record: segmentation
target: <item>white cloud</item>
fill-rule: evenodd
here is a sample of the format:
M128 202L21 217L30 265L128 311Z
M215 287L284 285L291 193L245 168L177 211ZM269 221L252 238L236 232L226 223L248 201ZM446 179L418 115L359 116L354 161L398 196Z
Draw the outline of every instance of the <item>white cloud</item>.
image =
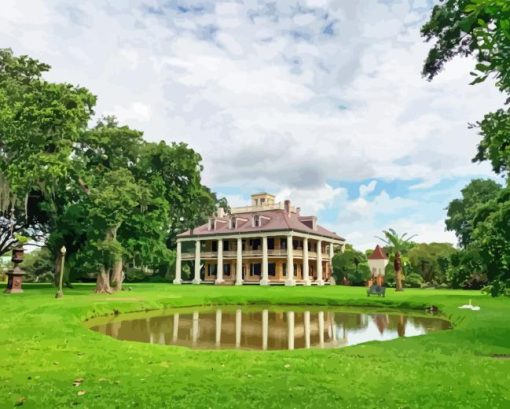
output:
M307 0L306 3L308 7L314 7L323 8L327 8L331 2L330 0Z
M358 223L361 221L367 222L373 220L376 216L381 215L385 217L389 215L395 215L403 210L415 207L418 203L414 200L398 197L390 197L388 193L384 190L378 195L371 200L368 200L360 188L360 196L355 200L346 203L344 207L340 211L340 221L346 224Z
M147 13L147 6L134 2L132 7L98 1L74 6L34 0L29 4L9 1L0 19L0 41L13 46L16 52L27 52L51 63L55 67L51 77L85 85L100 96L97 113L113 113L143 129L148 139L182 139L201 152L204 157L207 181L217 186L238 184L255 177L262 184L275 185L279 189L313 185L322 187L328 180L377 178L398 179L423 179L428 186L444 178L476 174L488 171L469 163L479 137L475 131L466 129L467 122L480 118L483 112L499 105L501 98L487 85L468 87L469 60L454 61L434 82L428 83L419 76L428 47L419 38L419 25L409 26L403 22L411 14L423 21L426 15L410 8L407 1L396 1L389 5L371 2L310 1L306 4L314 9L301 12L286 0L267 7L250 1L242 2L206 3L202 11L181 13L175 5L154 1L149 3L159 14ZM260 166L249 159L279 156L274 166ZM332 34L325 35L322 30L331 25ZM303 172L303 166L314 171ZM182 7L194 8L183 2Z
M377 181L376 180L372 180L366 185L360 185L359 190L359 196L361 197L365 197L374 191L377 185Z
M250 199L245 198L244 196L236 194L223 194L220 192L218 196L220 197L224 197L227 199L228 203L231 208L237 207L241 207L250 205Z
M302 215L316 215L319 211L337 206L347 198L347 192L342 188L334 188L327 184L311 189L284 189L278 192L276 196L276 201L282 201L286 199L290 199L293 205L300 207Z
M264 3L252 1L190 3L184 0L175 2L146 1L120 2L98 1L66 4L56 0L3 1L0 17L0 42L18 53L27 53L54 66L47 78L86 86L99 96L96 114L115 113L123 121L144 131L148 140L185 141L202 154L205 166L204 181L219 190L228 187L263 189L287 195L307 212L330 210L350 218L334 230L367 237L374 228L398 219L398 209L418 208L425 204L382 192L369 201L378 180L416 180L415 189L428 188L448 178L463 178L491 172L488 166L471 164L479 136L475 130L467 130L467 123L480 119L485 112L501 106L503 99L489 83L474 87L468 85L471 62L467 59L454 60L431 84L419 75L429 46L422 43L418 29L427 17L426 0L384 2L325 0L287 1ZM346 190L331 187L338 181L372 181L359 189L360 197L348 203ZM415 218L417 229L432 227L439 238L438 224L427 224Z
M133 102L127 106L123 106L117 105L113 108L112 113L114 115L122 122L130 122L133 120L142 121L146 121L150 120L152 116L152 112L151 107L142 103L138 102Z

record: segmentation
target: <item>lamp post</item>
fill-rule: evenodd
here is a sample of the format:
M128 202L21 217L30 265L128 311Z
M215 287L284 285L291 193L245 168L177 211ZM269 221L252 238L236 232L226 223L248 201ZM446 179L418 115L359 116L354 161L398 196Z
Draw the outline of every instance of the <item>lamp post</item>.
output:
M61 258L60 274L59 281L59 287L55 298L62 298L63 296L63 281L64 269L65 261L66 247L62 246L61 250L60 248Z

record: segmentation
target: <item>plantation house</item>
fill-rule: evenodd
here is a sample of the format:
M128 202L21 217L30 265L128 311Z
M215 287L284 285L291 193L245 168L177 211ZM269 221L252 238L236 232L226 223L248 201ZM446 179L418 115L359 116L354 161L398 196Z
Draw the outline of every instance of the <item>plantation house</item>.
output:
M282 203L275 203L274 196L266 193L252 195L251 206L233 208L229 214L224 214L223 209L219 209L218 213L209 219L208 223L177 235L177 252L175 284L182 284L182 262L192 262L194 274L193 283L210 282L217 284L258 284L262 285L281 284L292 286L298 284L304 285L333 283L332 270L332 262L335 246L343 250L345 243L343 238L317 224L316 216L301 216L300 209L292 206L289 199Z

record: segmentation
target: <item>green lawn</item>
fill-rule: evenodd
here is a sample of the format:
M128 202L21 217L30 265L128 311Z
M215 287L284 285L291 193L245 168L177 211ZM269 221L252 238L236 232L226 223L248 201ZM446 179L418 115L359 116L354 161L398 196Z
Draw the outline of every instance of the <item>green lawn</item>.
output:
M162 284L131 285L134 290L108 296L92 294L92 286L80 285L66 292L63 300L53 299L55 289L41 285L27 285L22 295L2 295L0 299L0 408L10 408L17 404L29 408L65 408L74 406L92 408L218 408L223 407L262 408L510 408L510 360L492 357L510 353L510 299L494 299L475 292L440 290L407 290L400 294L391 290L385 299L367 298L362 288L328 287L321 288L177 286ZM246 303L283 304L329 304L423 309L427 305L436 304L452 322L455 329L419 337L372 343L335 350L304 350L267 352L227 351L196 351L183 348L118 341L87 329L82 321L98 315L179 306ZM469 298L482 307L480 312L458 310L458 306L467 302ZM76 378L84 378L80 387L72 386Z

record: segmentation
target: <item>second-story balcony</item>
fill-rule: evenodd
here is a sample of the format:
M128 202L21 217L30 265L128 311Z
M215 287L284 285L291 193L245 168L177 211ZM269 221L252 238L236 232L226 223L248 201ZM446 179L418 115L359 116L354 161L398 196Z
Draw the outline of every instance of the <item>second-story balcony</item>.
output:
M255 250L243 250L242 255L243 259L249 259L258 258L262 259L263 255L262 249L257 249ZM268 258L286 258L288 254L286 249L268 249ZM216 260L219 254L215 251L201 251L200 258L204 260ZM230 259L237 259L237 250L228 250L223 252L223 259L229 260ZM195 260L195 252L183 252L181 255L182 260ZM301 249L293 249L293 258L302 259L304 251ZM308 256L309 260L317 260L317 252L308 251ZM323 251L322 258L325 262L330 260L329 253Z

